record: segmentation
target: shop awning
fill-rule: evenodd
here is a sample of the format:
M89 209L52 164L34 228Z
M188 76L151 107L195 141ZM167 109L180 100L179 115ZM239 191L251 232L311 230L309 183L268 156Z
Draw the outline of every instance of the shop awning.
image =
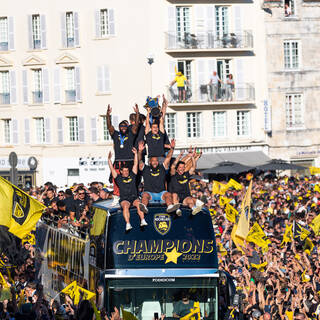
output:
M197 164L197 169L201 170L211 168L219 163L223 161L230 161L240 163L247 166L258 166L266 163L271 160L264 152L260 151L248 151L244 152L240 152L220 153L213 153L203 154L199 160Z

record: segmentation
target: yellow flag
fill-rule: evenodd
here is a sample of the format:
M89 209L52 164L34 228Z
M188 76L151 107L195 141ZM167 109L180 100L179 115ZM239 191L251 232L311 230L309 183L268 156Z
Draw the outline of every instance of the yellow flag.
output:
M251 202L251 201L252 179L251 181L248 188L244 198L241 204L241 212L239 220L237 225L237 229L235 235L235 236L244 240L246 239L249 232L250 226L251 212L250 214Z
M8 288L9 287L1 272L0 273L0 282L4 288Z
M314 192L320 192L320 188L319 184L316 184L314 187Z
M292 230L293 226L292 224L290 225L286 225L285 231L282 242L281 242L280 246L289 242L292 242L293 235L293 231Z
M233 179L230 179L228 183L229 187L232 187L237 190L242 190L243 186L239 183Z
M296 223L295 226L294 239L299 241L303 241L309 236L310 232L310 231L303 227L298 223Z
M312 241L311 241L308 236L305 240L305 243L303 249L306 253L310 255L310 254L313 250L314 249L314 245Z
M5 178L0 177L0 225L8 227L9 231L21 239L25 237L35 226L37 222L40 218L44 209L46 208L45 206L9 182Z
M213 181L212 188L212 193L213 195L218 194L219 194L220 190L220 183L217 181Z
M132 312L126 311L124 310L122 306L121 305L122 319L125 320L138 320L138 318L131 313Z
M219 201L219 202L220 207L224 207L226 204L230 204L228 203L233 199L226 198L228 197L220 196Z
M236 216L238 215L238 211L232 206L228 203L227 202L225 209L226 218L231 222L234 223L236 222Z
M80 292L84 293L83 294L83 299L85 300L89 300L95 296L95 293L94 293L79 286L78 286L76 281L74 281L61 291L61 292L66 294L66 295L70 296L76 306L79 302L80 298Z
M311 176L312 175L319 174L320 172L320 168L312 166L310 167L309 168Z
M268 248L268 244L272 243L271 242L267 237L264 232L260 226L256 221L253 226L252 226L246 239L248 242L252 242L254 243L258 246L262 248L266 248L266 250L265 250L266 252Z
M265 267L267 266L267 262L264 262L260 264L253 264L252 262L251 266L254 268L255 268L260 271L263 272Z
M316 236L319 235L320 227L320 214L316 216L312 221L310 225L310 226L313 230Z
M309 282L310 280L310 276L306 274L306 269L305 269L302 274L301 276L302 282Z

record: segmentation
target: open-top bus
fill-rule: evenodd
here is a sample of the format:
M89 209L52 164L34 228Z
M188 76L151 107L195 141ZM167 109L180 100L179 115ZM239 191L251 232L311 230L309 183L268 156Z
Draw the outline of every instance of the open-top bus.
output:
M189 208L182 208L182 217L166 214L166 208L160 205L150 205L146 219L148 226L141 228L140 221L135 209L130 210L132 230L126 233L121 209L110 207L111 201L104 201L94 204L92 224L88 235L84 237L72 235L68 230L58 229L43 221L39 222L37 229L37 245L39 254L38 275L45 289L52 297L72 281L77 280L78 284L94 292L98 284L103 286L105 308L109 313L116 306L123 311L128 311L140 320L151 320L155 314L165 314L167 318L172 318L176 304L186 292L192 301L199 302L202 317L212 320L223 319L223 314L227 307L231 305L234 292L233 282L228 274L219 272L215 236L209 212L205 210L194 216Z

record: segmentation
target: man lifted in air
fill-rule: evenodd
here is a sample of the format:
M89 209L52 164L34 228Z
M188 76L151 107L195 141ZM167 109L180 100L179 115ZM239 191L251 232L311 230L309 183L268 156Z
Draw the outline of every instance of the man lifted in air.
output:
M185 162L181 161L182 153L178 156L171 166L170 173L171 176L169 185L169 189L172 194L173 204L181 203L186 206L192 209L192 214L195 215L201 211L203 207L204 203L201 201L192 197L190 193L189 182L190 176L195 173L196 165L196 159L198 156L194 150L193 154L189 152L192 163L191 167L189 171L187 171ZM176 213L181 216L181 211L179 208Z
M108 164L113 177L119 188L120 192L120 198L119 202L121 207L123 211L123 216L126 223L126 232L132 229L130 222L130 212L129 210L132 205L137 208L137 212L141 220L140 225L141 227L148 225L144 218L144 213L140 210L139 206L140 202L138 195L136 183L136 178L138 171L138 154L136 149L132 147L132 151L134 155L134 161L132 170L131 172L127 165L123 165L120 169L120 174L118 174L113 165L111 161L112 154L110 150L108 158Z
M142 194L142 203L140 203L140 208L144 213L148 212L147 206L149 203L149 201L154 201L162 203L166 203L168 213L176 211L180 207L180 203L172 204L172 195L166 191L166 170L168 170L171 158L174 151L175 145L175 140L173 139L170 145L170 150L167 155L163 163L159 164L158 157L154 156L149 158L149 165L145 165L142 160L142 153L145 147L144 143L141 141L139 144L139 169L142 173L143 178L144 182L144 191Z

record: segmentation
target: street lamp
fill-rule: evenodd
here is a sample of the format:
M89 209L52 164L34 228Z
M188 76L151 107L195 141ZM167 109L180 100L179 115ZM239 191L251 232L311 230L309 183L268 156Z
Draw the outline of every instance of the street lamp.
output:
M152 65L154 62L154 56L153 54L149 54L147 57L147 62L150 66L150 94L151 92L150 96L152 97Z

